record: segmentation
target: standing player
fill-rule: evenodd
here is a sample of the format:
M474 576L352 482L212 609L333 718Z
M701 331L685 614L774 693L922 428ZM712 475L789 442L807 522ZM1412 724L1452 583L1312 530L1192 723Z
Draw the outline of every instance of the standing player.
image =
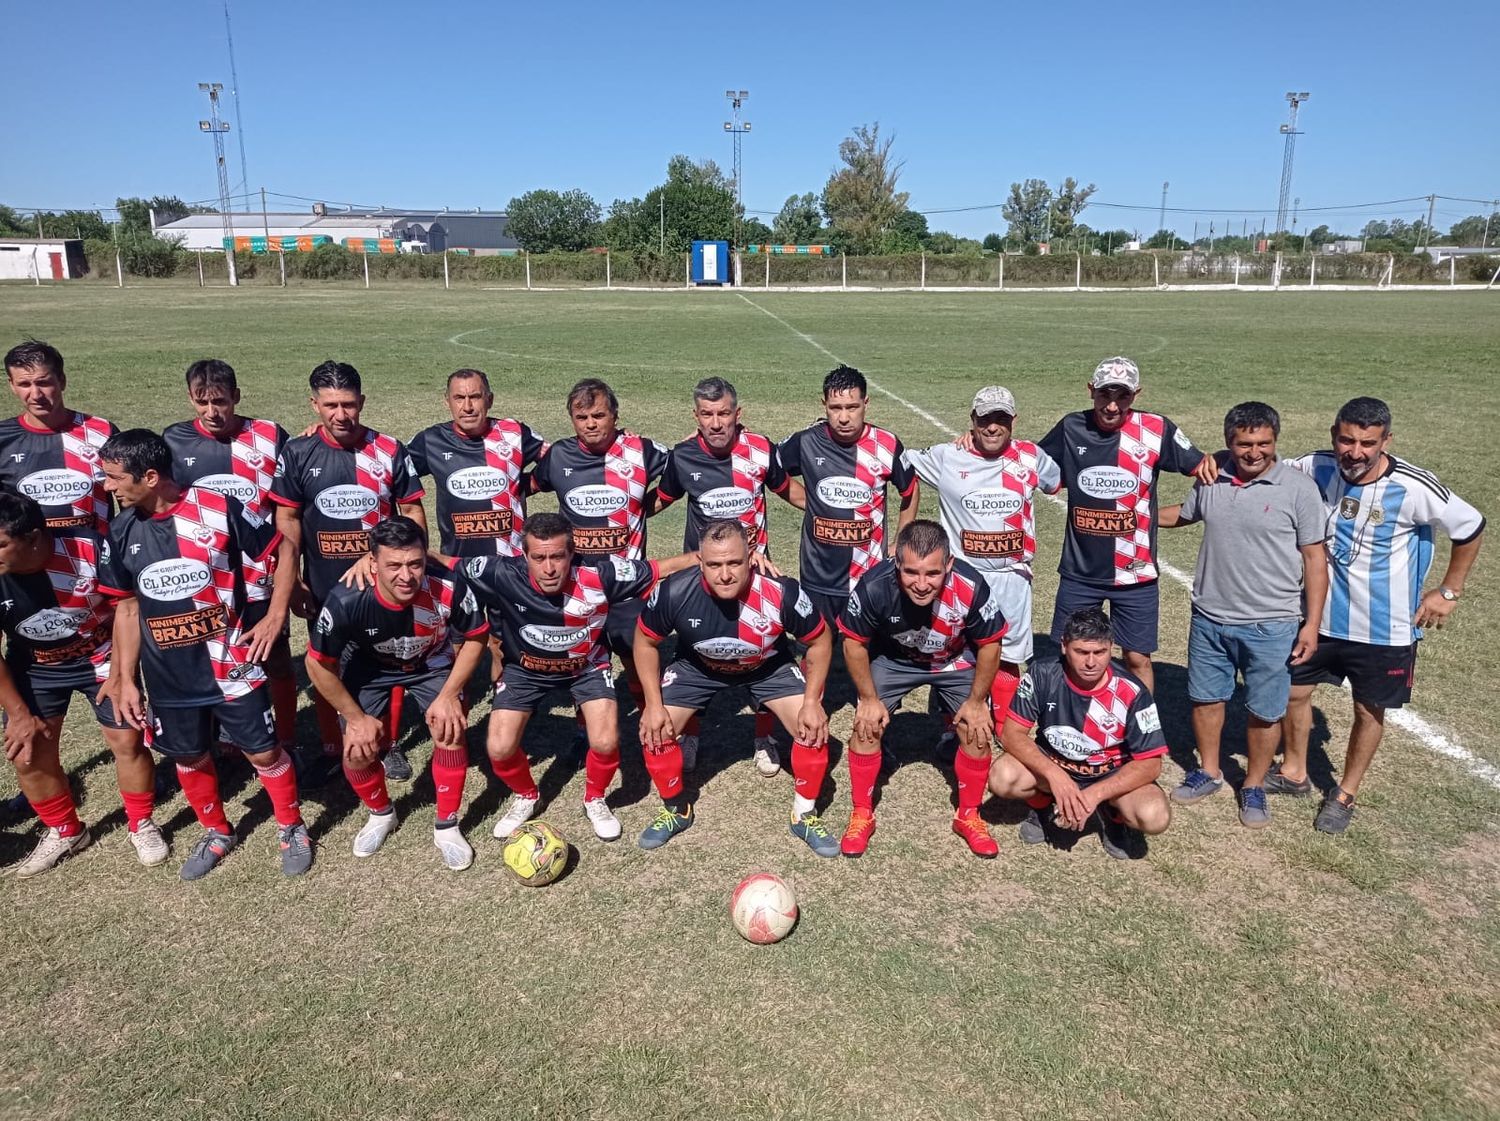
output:
M234 847L237 839L224 813L210 750L214 729L243 752L269 795L280 831L281 867L285 875L303 874L312 863L312 845L299 810L296 780L289 756L276 745L264 670L250 659L244 632L244 519L239 500L202 487L181 488L172 480L172 453L163 439L147 429L133 429L112 437L99 452L108 487L123 509L112 525L99 588L117 599L110 677L99 692L133 728L153 720L154 748L174 760L184 794L205 831L181 868L182 879L193 880L208 874ZM149 710L144 707L135 679L139 667L149 696ZM274 537L257 560L265 560L277 543Z
M168 846L151 816L153 809L153 764L140 732L122 723L98 691L109 673L113 602L98 589L103 540L85 527L62 536L47 528L40 505L26 496L0 492L0 627L7 640L6 658L0 664L0 704L5 714L5 748L24 794L46 829L39 844L13 873L22 879L42 873L90 844L93 837L79 819L67 777L59 761L59 736L74 692L84 695L93 708L105 742L113 754L131 842L142 865L157 865L168 857Z
M364 588L335 585L310 630L306 667L311 683L343 720L344 769L349 782L369 810L369 819L354 838L353 853L360 858L375 855L398 822L379 761L397 732L383 723L394 689L418 701L432 735L436 815L433 838L448 868L457 871L470 867L474 853L457 826L467 769L465 685L482 658L489 626L462 577L427 555L427 531L409 518L398 516L382 522L369 532L374 579ZM454 640L461 644L455 658Z
M817 816L815 803L827 771L827 718L821 703L833 646L829 629L794 578L769 576L754 569L748 529L737 520L711 520L702 530L699 566L671 576L653 592L638 625L634 653L647 699L639 724L646 766L665 805L641 835L640 848L656 849L693 824L694 814L682 781L683 760L677 737L692 716L721 691L745 685L756 704L770 709L793 737L792 763L795 785L790 831L822 857L838 856L839 844ZM674 631L680 638L680 656L662 673L658 647ZM797 666L791 642L807 645L806 674Z
M292 585L295 581L296 547L285 535L266 565L256 560L265 541L276 534L276 508L270 496L277 459L289 436L277 422L238 415L240 395L234 370L226 361L205 358L190 365L186 372L187 393L197 417L170 425L162 434L173 454L173 476L180 487L201 486L239 499L250 527L261 527L259 544L246 552L246 636L251 659L266 665L279 747L294 752L296 741L297 686L293 672L287 624ZM280 597L273 596L272 583L277 570L285 569L286 588Z
M824 377L822 396L825 419L786 438L777 449L787 475L803 477L806 496L800 552L800 581L827 624L835 627L856 582L886 556L885 529L886 484L893 485L901 497L898 531L915 518L918 507L916 474L904 461L904 446L894 434L867 423L868 387L863 373L841 365Z
M83 528L102 535L108 532L111 504L98 463L98 450L118 429L109 421L70 410L62 401L67 384L62 355L52 345L30 339L10 349L4 357L9 386L24 408L17 417L0 421L0 485L36 500L42 507L50 530L66 533Z
M1059 466L1068 493L1065 538L1059 568L1060 578L1050 636L1060 642L1066 620L1080 610L1109 602L1116 642L1120 645L1126 667L1151 690L1154 680L1151 655L1157 647L1159 615L1156 483L1163 470L1194 476L1208 484L1218 475L1215 459L1200 452L1172 421L1163 416L1132 409L1141 388L1137 363L1122 356L1100 361L1088 383L1094 408L1065 415L1038 444Z
M1360 396L1340 408L1331 430L1333 447L1290 461L1313 478L1321 491L1326 512L1326 547L1329 585L1316 653L1292 670L1291 699L1282 727L1285 763L1266 780L1267 793L1307 794L1312 789L1306 773L1312 694L1318 684L1349 682L1353 696L1354 720L1339 784L1323 801L1314 824L1322 833L1343 834L1353 817L1356 793L1382 739L1386 710L1401 708L1410 700L1418 647L1426 627L1440 628L1455 609L1481 544L1485 519L1473 506L1444 487L1434 475L1390 455L1391 413L1384 401ZM1452 540L1450 559L1438 587L1421 592L1433 559L1434 529L1441 529Z
M901 529L893 558L876 565L857 584L840 619L846 665L859 695L848 756L852 813L841 843L845 856L862 856L875 829L874 797L881 761L881 741L892 711L912 689L930 685L955 715L954 728L959 744L954 761L958 789L957 810L951 826L978 857L995 857L999 849L978 813L990 764L993 719L989 701L1007 623L982 576L969 564L954 557L941 524L921 518Z
M363 426L359 420L365 402L359 372L350 365L329 360L314 369L310 377L311 403L321 422L317 434L288 439L277 462L270 498L278 507L275 526L302 558L302 576L289 594L291 610L309 620L316 618L329 594L350 566L368 553L369 531L392 514L401 513L425 528L421 485L405 447L398 440ZM343 737L335 711L319 696L314 698L324 757L341 757ZM412 771L403 754L394 748L384 759L387 777L409 780Z
M1032 658L1032 566L1036 551L1033 494L1037 489L1052 495L1061 487L1061 474L1057 463L1034 443L1013 438L1017 402L1008 388L988 385L977 392L972 402L969 437L962 445L942 444L925 450L909 449L905 458L921 480L936 488L942 523L954 553L982 574L1007 623L991 699L997 736L1004 721L1024 663Z
M1111 622L1101 608L1088 608L1074 614L1064 624L1061 659L1033 664L1021 681L1002 732L1003 755L992 765L988 787L998 797L1027 801L1030 812L1018 831L1022 842L1035 845L1047 839L1039 812L1055 805L1052 820L1067 831L1081 832L1096 818L1104 851L1116 859L1128 859L1142 846L1134 833L1161 834L1170 824L1170 806L1156 783L1167 748L1156 706L1148 687L1122 666L1111 663Z
M806 504L802 484L785 473L773 443L766 437L748 431L741 425L741 410L734 385L717 376L702 379L693 390L693 413L697 434L673 447L657 488L657 511L684 497L689 498L683 548L687 551L697 550L702 529L713 519L736 518L749 532L752 552L765 557L769 549L766 492L769 488L799 510ZM770 713L759 709L755 715L754 762L759 773L770 778L781 772ZM695 716L679 739L686 769L693 769L698 747L697 720Z
M533 816L541 797L521 745L522 734L534 711L552 690L567 688L585 723L588 746L585 762L586 783L583 809L599 839L611 842L621 835L621 825L604 800L605 794L619 767L619 734L613 675L604 631L615 606L650 593L660 576L689 567L697 559L691 553L659 562L608 557L588 562L574 550L574 528L560 515L542 512L526 520L522 557L473 558L465 564L466 579L482 605L499 615L505 663L493 695L487 750L494 772L515 793L510 807L493 828L495 836L504 838Z

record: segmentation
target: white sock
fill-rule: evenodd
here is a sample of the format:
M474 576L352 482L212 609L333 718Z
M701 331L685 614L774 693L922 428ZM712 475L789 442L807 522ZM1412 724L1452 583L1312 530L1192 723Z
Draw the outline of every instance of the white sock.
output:
M815 800L798 795L794 795L794 799L793 814L794 818L799 819L805 814L814 812L815 807Z

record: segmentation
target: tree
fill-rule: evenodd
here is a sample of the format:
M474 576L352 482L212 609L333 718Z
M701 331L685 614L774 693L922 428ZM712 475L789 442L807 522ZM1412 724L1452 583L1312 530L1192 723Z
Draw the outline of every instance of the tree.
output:
M1043 242L1047 235L1047 219L1053 201L1051 189L1045 181L1040 179L1027 179L1023 183L1015 182L1011 184L1010 195L1001 208L1001 214L1009 223L1009 236L1024 244Z
M1367 239L1384 238L1391 236L1390 226L1387 222L1379 220L1370 220L1363 228L1361 236Z
M997 233L990 233L985 236L982 242L982 249L987 252L1003 253L1005 249L1005 240L1003 236Z
M97 212L86 210L70 210L55 214L44 212L40 214L43 236L108 240L111 235L109 226Z
M1093 183L1081 188L1073 177L1066 177L1052 200L1051 217L1051 232L1053 237L1064 237L1070 235L1078 216L1086 207L1089 199L1098 189Z
M741 243L745 245L754 244L769 244L776 241L774 231L759 218L742 218L740 225L740 233Z
M1462 246L1479 246L1487 237L1493 242L1500 229L1500 223L1493 216L1473 215L1454 223L1447 236L1452 244Z
M896 216L882 238L880 248L881 253L891 254L917 252L926 247L930 235L926 217L918 212L907 210Z
M1310 245L1314 247L1320 247L1339 239L1339 235L1333 232L1329 226L1324 224L1309 231L1307 236Z
M839 156L844 166L834 171L825 185L821 201L823 211L834 230L842 235L853 251L867 253L881 248L886 232L907 207L909 193L896 190L903 163L891 157L894 136L881 140L878 121L875 125L860 125L839 144Z
M818 197L811 192L800 195L790 195L772 223L772 241L781 244L810 244L818 238L822 228L822 220L818 205Z
M150 235L153 231L151 216L154 211L157 226L194 214L205 214L218 213L213 208L190 206L175 196L154 196L148 199L138 197L117 198L116 203L121 233L140 233Z
M1144 249L1171 249L1181 246L1185 246L1184 240L1176 235L1174 231L1164 230L1158 231L1142 244Z
M598 203L586 193L577 189L560 192L539 188L512 199L507 206L509 232L527 252L574 252L589 248L596 244L602 215Z
M602 230L605 242L610 248L654 254L660 249L671 254L685 252L694 239L725 240L732 238L737 207L729 182L712 160L697 163L680 154L668 161L666 182L648 192L644 198L614 201Z

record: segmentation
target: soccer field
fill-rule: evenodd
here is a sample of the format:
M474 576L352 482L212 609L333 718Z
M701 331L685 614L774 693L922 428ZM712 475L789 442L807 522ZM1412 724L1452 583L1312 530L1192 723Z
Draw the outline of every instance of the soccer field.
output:
M179 793L156 814L176 846L167 866L143 870L130 851L107 752L77 704L63 746L96 846L41 879L3 882L6 998L0 1009L0 1117L820 1117L1494 1117L1500 1111L1500 722L1496 557L1483 552L1453 621L1423 644L1412 718L1390 726L1346 837L1314 833L1314 800L1273 799L1271 829L1242 830L1229 793L1179 812L1144 860L1115 863L1090 835L1070 851L1019 845L1017 806L987 803L1002 855L981 863L949 831L953 773L931 750L940 728L915 696L893 720L878 834L864 860L820 860L787 833L791 775L765 781L750 767L750 713L720 700L704 716L697 827L658 853L632 844L657 807L627 717L621 786L609 797L627 832L614 846L596 843L578 809L584 776L567 752L572 715L560 707L527 733L549 820L578 844L578 867L547 890L521 888L502 867L490 828L505 794L483 761L484 704L475 708L464 828L479 855L469 872L448 874L431 845L426 730L409 726L416 782L391 787L404 823L376 858L356 861L348 849L364 813L343 783L304 794L319 859L304 879L279 876L268 802L240 760L227 765L224 794L246 843L205 881L181 884L175 872L197 828ZM0 288L0 343L43 337L68 358L68 403L126 426L161 427L188 414L181 373L193 358L224 357L238 370L246 412L298 429L310 419L305 377L324 357L353 362L365 379L368 424L404 439L443 417L443 377L459 365L488 371L502 411L555 438L569 433L563 396L577 377L603 376L620 394L622 423L671 445L691 432L690 386L709 373L736 383L749 427L777 438L819 416L819 380L836 359L860 367L875 383L869 418L918 447L950 438L978 385L1004 383L1019 397L1018 436L1039 438L1063 412L1087 406L1086 379L1100 357L1123 352L1142 366L1141 407L1169 414L1204 449L1219 447L1223 412L1239 400L1264 399L1281 410L1283 455L1325 446L1332 414L1349 396L1380 395L1394 410L1397 454L1427 468L1491 517L1500 509L1480 455L1500 412L1490 385L1500 351L1500 300L1487 293L858 294L129 288ZM1194 751L1186 697L1187 589L1165 576L1157 690L1172 751L1162 782L1174 785ZM802 924L785 943L765 949L742 942L726 918L731 888L751 870L775 870L797 888ZM1315 698L1313 778L1330 785L1348 733L1349 695L1324 688ZM1037 622L1049 623L1062 511L1038 505ZM772 500L773 553L794 568L798 514ZM1190 574L1199 532L1163 531L1162 558ZM652 555L676 551L682 504L651 521ZM850 806L837 744L825 817L840 829ZM30 820L0 831L0 864L17 859L35 842ZM836 680L828 698L837 741L851 730L850 687ZM1232 707L1226 752L1243 744Z

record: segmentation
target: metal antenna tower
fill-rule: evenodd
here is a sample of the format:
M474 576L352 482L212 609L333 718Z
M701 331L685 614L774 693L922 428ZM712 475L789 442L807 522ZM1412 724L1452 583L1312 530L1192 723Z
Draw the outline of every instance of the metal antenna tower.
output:
M1162 195L1159 219L1158 232L1166 230L1165 217L1169 185L1169 181L1164 181L1162 187Z
M219 96L223 88L222 83L199 83L198 88L209 95L211 118L199 122L200 131L211 134L213 139L220 209L226 243L226 257L230 285L237 285L233 244L234 232L223 135L230 129L229 124L221 120L219 113Z
M241 171L240 192L248 192L248 177L239 83L238 82L228 0L224 0L224 13L226 28L226 36L231 74L231 91L233 96L237 130L237 134Z
M1289 91L1284 95L1290 106L1288 123L1281 125L1279 130L1285 137L1283 164L1280 184L1275 232L1279 233L1286 230L1286 221L1291 187L1296 135L1300 135L1296 128L1298 111L1300 104L1310 98L1310 93Z
M735 189L736 209L734 219L734 246L738 248L740 240L740 226L742 209L742 135L751 131L751 122L742 122L740 115L742 104L749 96L748 90L725 90L725 97L731 101L733 112L733 120L724 122L724 130L733 136L733 176Z

